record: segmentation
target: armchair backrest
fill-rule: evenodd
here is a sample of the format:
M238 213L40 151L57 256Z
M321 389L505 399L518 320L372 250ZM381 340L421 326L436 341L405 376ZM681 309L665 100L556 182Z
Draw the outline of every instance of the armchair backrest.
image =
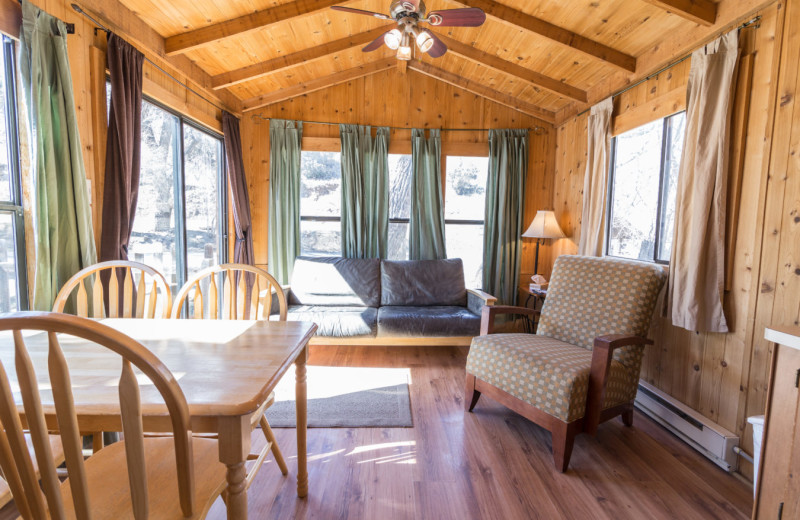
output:
M646 337L649 329L657 298L667 278L664 268L656 264L606 257L563 256L556 259L536 334L550 337L591 350L595 337L608 334L632 334Z

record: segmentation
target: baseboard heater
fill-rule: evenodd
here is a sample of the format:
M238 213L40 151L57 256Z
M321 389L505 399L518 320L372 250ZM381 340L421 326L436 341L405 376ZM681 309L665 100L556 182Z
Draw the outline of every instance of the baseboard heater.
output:
M640 381L639 388L635 401L635 406L647 415L679 437L729 473L738 469L738 458L733 449L739 442L739 437L735 434L720 426L684 404L644 381Z

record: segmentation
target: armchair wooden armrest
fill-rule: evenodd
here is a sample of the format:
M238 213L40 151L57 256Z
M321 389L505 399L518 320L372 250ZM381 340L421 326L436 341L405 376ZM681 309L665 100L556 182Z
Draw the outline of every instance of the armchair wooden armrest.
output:
M613 334L595 337L593 347L592 360L584 424L584 431L595 436L601 419L608 377L614 349L632 345L650 345L654 342L649 339L633 335Z
M481 290L475 289L466 289L467 293L471 294L484 301L486 305L495 305L497 298Z
M476 315L480 316L482 307L486 305L493 306L496 302L496 298L489 294L480 290L474 289L467 289L467 306L470 312Z
M494 327L494 322L496 315L503 314L522 314L532 316L540 315L540 311L525 307L509 306L487 305L482 308L481 319L481 324L480 335L492 334Z

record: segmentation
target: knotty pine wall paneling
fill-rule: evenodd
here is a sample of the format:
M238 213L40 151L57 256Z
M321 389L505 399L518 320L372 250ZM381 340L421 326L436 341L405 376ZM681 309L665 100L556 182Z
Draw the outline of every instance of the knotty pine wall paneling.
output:
M700 334L672 326L667 318L657 318L650 333L657 343L647 349L643 363L642 378L743 438L743 448L752 452L752 432L746 423L746 416L763 413L771 346L762 339L765 325L797 324L800 319L800 201L800 153L800 109L794 99L800 90L797 64L800 60L800 0L791 0L787 3L775 3L761 11L760 27L741 30L743 71L751 67L749 88L740 86L736 92L734 124L741 124L740 137L730 154L740 164L741 181L736 208L739 217L731 223L734 237L725 307L731 333L723 334ZM553 202L559 222L569 238L557 242L549 252L553 256L576 253L580 233L588 114L573 117L557 128ZM691 62L688 60L615 98L614 132L619 133L685 108L685 89ZM740 459L740 472L752 479L752 466Z
M530 134L528 175L526 185L523 225L528 226L537 210L552 208L553 175L556 132L552 125L458 88L411 71L392 70L362 78L250 112L245 112L242 119L243 152L248 176L253 217L254 245L257 265L267 268L267 233L269 178L269 118L274 118L398 127L474 129L493 128L542 128ZM487 131L442 132L443 154L450 150L456 154L460 148L476 143L484 145L489 141ZM533 275L535 243L532 239L523 239L521 283L527 283L526 277ZM337 125L304 124L303 138L338 138L339 130ZM540 251L540 271L549 275L552 255L546 252L552 245L547 243ZM392 130L391 142L396 144L410 140L410 130Z

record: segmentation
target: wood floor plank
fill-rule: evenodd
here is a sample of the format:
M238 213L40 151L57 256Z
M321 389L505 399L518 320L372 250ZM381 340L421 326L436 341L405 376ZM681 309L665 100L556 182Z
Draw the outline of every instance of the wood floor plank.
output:
M291 474L282 477L273 460L268 460L251 487L248 496L251 518L346 519L557 519L602 519L615 520L646 518L667 519L748 518L752 507L752 490L637 411L632 429L624 427L618 419L602 424L596 438L578 435L568 473L560 474L553 468L550 433L483 396L472 414L463 412L463 382L467 347L358 347L312 346L309 365L397 368L410 368L413 428L310 429L308 433L309 465L309 497L298 500L295 489L296 445L294 429L275 429L276 438L287 459ZM225 518L224 503L216 503L208 518ZM253 437L254 450L264 442L258 430Z

